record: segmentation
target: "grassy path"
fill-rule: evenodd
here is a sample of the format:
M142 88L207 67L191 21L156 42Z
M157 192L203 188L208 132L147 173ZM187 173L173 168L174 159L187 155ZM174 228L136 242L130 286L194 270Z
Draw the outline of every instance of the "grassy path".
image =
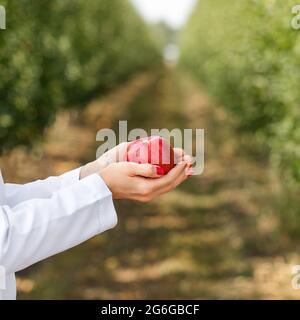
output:
M115 127L118 119L128 119L130 128L139 127L148 130L152 128L204 128L206 136L206 167L203 175L191 178L177 190L148 205L124 201L116 203L119 219L118 227L74 249L43 262L20 274L18 278L18 285L21 292L20 298L78 298L107 299L144 298L148 299L175 298L299 298L299 293L291 288L290 262L299 260L297 256L282 253L282 247L277 244L276 217L269 204L272 200L272 190L267 173L267 164L262 155L258 162L255 149L237 136L233 129L233 121L218 106L213 106L197 87L173 70L160 71L158 76L145 76L100 103L96 102L91 105L85 121L68 121L63 117L48 135L43 158L54 172L59 172L93 158L96 147L91 143L95 136L95 118L98 127L106 126ZM35 170L42 170L39 159L31 159ZM61 130L70 133L63 144L60 140ZM37 173L32 172L23 176L27 179ZM86 145L90 145L90 153L86 154ZM118 112L114 121L111 115ZM71 146L67 156L65 150Z

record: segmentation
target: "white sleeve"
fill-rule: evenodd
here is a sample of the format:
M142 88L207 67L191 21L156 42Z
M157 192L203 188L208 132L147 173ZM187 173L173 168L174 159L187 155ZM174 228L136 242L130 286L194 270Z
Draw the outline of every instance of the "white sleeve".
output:
M0 206L0 263L6 270L8 274L21 270L41 260L70 248L98 234L115 226L117 222L117 216L114 207L111 193L107 186L99 175L94 174L67 187L53 193L52 197L48 199L35 199L26 201L19 204L12 208L8 206Z
M52 177L42 180L38 180L30 183L24 184L5 184L5 192L6 200L9 206L13 207L22 202L26 201L30 199L37 198L44 199L51 198L54 192L71 185L79 180L79 177L81 168L79 168L68 172L60 176Z

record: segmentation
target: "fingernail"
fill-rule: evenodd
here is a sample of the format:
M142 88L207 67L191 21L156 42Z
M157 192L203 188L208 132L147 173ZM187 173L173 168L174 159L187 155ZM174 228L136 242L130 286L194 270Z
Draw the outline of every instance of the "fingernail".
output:
M188 168L186 171L186 175L190 177L190 176L194 175L192 174L194 173L192 168Z
M164 175L164 169L163 168L159 166L154 166L156 167L156 171L157 175Z

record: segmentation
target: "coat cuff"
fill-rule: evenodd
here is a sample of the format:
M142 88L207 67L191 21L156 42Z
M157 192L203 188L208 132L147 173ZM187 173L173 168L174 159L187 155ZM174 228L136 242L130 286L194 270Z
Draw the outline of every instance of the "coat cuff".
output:
M80 174L81 168L77 168L62 175L61 185L61 189L69 187L75 183L79 183L85 185L90 190L89 197L90 201L93 202L100 201L99 209L100 223L100 232L113 228L118 223L117 214L113 202L112 198L112 194L104 181L100 175L96 174L90 175L80 181Z
M75 169L64 174L60 176L61 178L61 188L65 188L68 187L76 182L80 180L80 175L81 167L76 169Z
M101 176L97 174L93 174L81 180L81 184L82 183L90 189L90 194L95 200L95 198L100 200L99 210L100 228L101 232L112 228L116 226L117 222L118 222L117 215L114 205L111 192L104 181Z

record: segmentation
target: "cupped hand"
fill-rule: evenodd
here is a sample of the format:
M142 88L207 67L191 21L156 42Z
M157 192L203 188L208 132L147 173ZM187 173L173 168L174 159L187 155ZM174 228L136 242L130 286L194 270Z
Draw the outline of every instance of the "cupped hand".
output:
M80 179L82 179L92 174L99 173L101 170L114 163L125 162L126 160L126 153L128 145L128 142L124 142L109 150L96 160L87 164L81 168ZM186 154L184 150L180 148L174 148L175 162L177 164L183 161L187 162L186 172L189 177L193 174L191 167L192 167L192 158Z
M185 171L188 165L187 161L183 161L178 164L165 176L159 176L157 173L157 166L149 164L139 164L127 162L122 162L110 164L103 169L99 173L111 191L114 199L125 199L134 200L142 202L147 202L152 200L163 194L172 190L188 178L188 173Z

